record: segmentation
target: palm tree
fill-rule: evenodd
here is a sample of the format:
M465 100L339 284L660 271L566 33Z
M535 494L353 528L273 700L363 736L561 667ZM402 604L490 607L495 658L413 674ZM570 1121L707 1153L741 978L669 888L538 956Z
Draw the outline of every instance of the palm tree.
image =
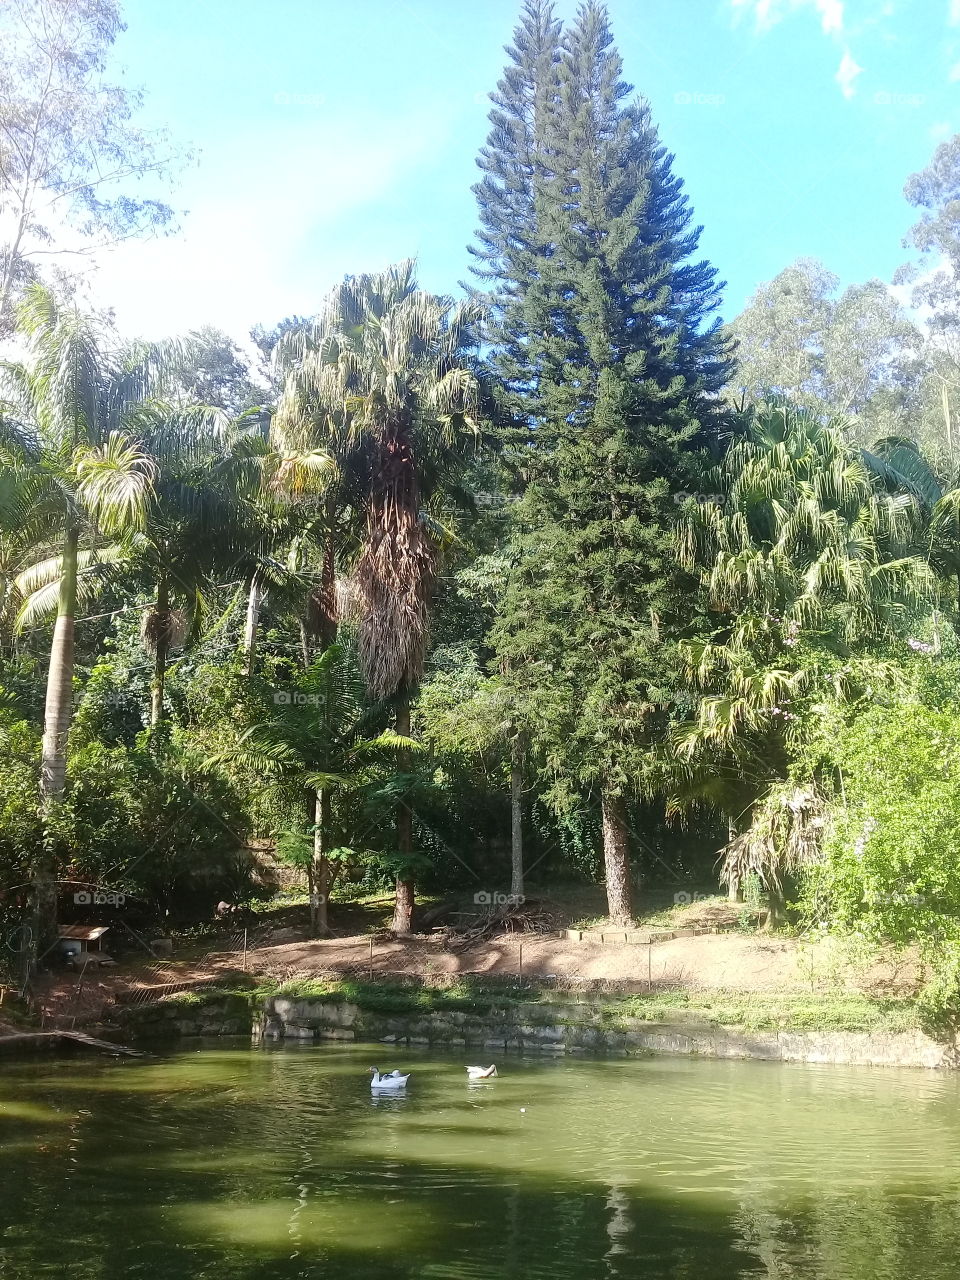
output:
M34 284L18 310L18 328L29 349L25 362L4 364L2 372L11 417L29 426L5 432L7 473L2 496L2 521L6 527L36 530L38 544L55 544L55 554L19 576L19 586L26 596L18 621L23 627L42 614L55 594L56 615L48 669L41 765L41 802L48 829L65 783L67 733L70 725L75 621L78 601L97 579L93 571L104 558L82 552L81 542L102 543L103 537L125 536L143 529L155 475L154 464L125 429L132 408L145 397L157 369L155 352L122 353L112 349L101 325L75 308L61 307L51 292ZM47 940L55 928L56 910L53 852L50 842L35 871L35 891L39 939Z
M312 932L316 935L328 932L328 898L345 856L352 852L346 842L358 843L358 794L378 777L385 765L416 748L416 744L382 727L388 713L385 705L369 703L355 661L341 644L326 647L297 681L288 702L276 704L273 718L248 726L234 745L211 758L211 763L240 766L298 805L305 796L312 821L312 854L308 867Z
M729 816L750 828L727 847L726 876L733 882L759 856L792 859L792 842L779 849L771 833L783 830L783 810L772 793L788 779L803 719L828 688L839 701L855 698L869 671L877 675L882 665L869 654L874 644L900 634L912 610L935 604L934 582L923 555L917 553L915 524L908 501L889 500L863 458L846 443L841 421L822 422L811 413L783 404L762 405L747 422L744 434L729 450L711 483L724 501L690 508L680 530L680 555L686 567L700 575L716 629L710 637L684 645L691 681L702 693L694 718L677 732L678 792L687 795L726 795ZM778 892L780 871L774 861L764 877L773 897Z
M346 443L340 463L359 517L359 550L353 572L359 603L359 656L368 688L375 699L395 698L397 735L407 740L410 734L410 701L421 678L428 639L430 602L437 572L441 538L439 526L428 512L452 487L465 462L468 443L478 436L479 383L462 358L464 341L477 312L417 289L412 261L404 261L383 272L350 278L332 292L316 324L282 339L282 356L297 365L292 391L327 409L327 418ZM412 874L400 873L397 880L393 929L399 934L410 933L415 893ZM397 808L397 852L401 863L413 857L413 811L406 798Z
M127 539L125 560L138 577L151 585L154 599L144 612L140 635L154 660L150 722L155 729L165 717L164 698L168 658L174 646L195 641L208 614L211 593L225 575L236 573L244 582L250 575L262 581L266 571L263 561L271 532L256 503L247 499L237 483L238 465L233 453L234 441L245 444L246 420L229 423L221 411L199 406L184 410L154 401L141 408L134 421L139 446L155 464L155 479L144 524Z
M338 594L338 562L356 542L355 518L360 496L353 465L357 460L347 408L336 388L332 392L327 379L317 377L316 330L309 325L291 329L276 347L275 364L284 377L284 385L271 426L270 489L285 496L300 516L297 532L291 546L291 566L308 572L314 553L319 553L319 570L310 587L301 624L305 664L317 648L321 651L336 640L340 613Z
M908 506L914 521L914 536L918 554L924 554L940 579L953 586L957 599L958 617L956 625L960 628L960 487L956 474L950 486L943 484L916 442L904 437L883 437L862 453L865 464L886 492Z

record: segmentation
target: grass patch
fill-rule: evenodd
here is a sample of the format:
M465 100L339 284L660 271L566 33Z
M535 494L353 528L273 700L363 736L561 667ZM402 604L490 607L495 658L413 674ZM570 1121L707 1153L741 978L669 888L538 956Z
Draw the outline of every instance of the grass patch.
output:
M905 998L874 998L860 993L783 993L666 991L643 995L565 993L555 989L464 977L444 986L411 980L298 979L282 983L267 982L239 973L216 986L204 987L166 997L162 1003L189 1009L229 997L238 997L254 1009L270 996L351 1003L368 1012L399 1016L423 1016L431 1013L460 1012L481 1018L521 1006L539 1005L537 1020L560 1024L577 1021L571 1014L571 1005L583 1004L586 1022L587 1011L600 1012L601 1026L623 1029L625 1018L650 1022L699 1022L738 1027L748 1031L797 1031L904 1032L919 1029L920 1022L916 1000Z
M464 979L449 985L430 985L412 982L385 982L381 981L308 979L286 982L270 993L296 999L319 998L352 1003L365 1010L387 1014L427 1014L433 1012L461 1012L484 1016L503 1005L520 1003L524 998L524 992L515 988L512 992L498 987L484 987Z
M816 994L718 992L672 992L630 997L618 1002L617 1015L652 1021L670 1021L671 1015L688 1020L701 1017L705 1021L752 1030L903 1032L917 1029L919 1024L916 1002L910 999L877 999L856 993Z

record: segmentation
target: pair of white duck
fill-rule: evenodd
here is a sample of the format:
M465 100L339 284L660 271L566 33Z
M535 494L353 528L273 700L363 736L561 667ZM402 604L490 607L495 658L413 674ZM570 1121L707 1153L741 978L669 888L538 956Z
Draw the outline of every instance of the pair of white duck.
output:
M395 1070L387 1075L381 1075L378 1067L371 1067L371 1090L376 1091L395 1091L404 1089L410 1077L411 1072L405 1075ZM466 1070L470 1080L479 1080L497 1077L497 1069L494 1064L488 1067L468 1066Z

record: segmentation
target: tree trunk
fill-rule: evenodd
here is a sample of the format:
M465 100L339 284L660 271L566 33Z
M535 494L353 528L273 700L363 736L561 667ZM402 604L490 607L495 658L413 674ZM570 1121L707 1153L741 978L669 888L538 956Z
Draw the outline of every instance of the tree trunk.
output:
M251 579L248 591L247 608L243 641L244 667L244 674L249 678L254 674L260 609L264 594L258 577L255 573Z
M6 647L6 639L5 614L7 601L10 585L10 580L5 574L0 574L0 654L3 653Z
M520 897L524 894L523 831L522 792L523 775L521 767L521 753L519 739L515 736L511 745L511 894Z
M169 653L171 620L169 601L169 586L162 577L158 585L157 601L153 611L158 623L155 645L154 671L151 688L151 727L156 728L164 717L164 703L166 668Z
M325 538L320 583L311 590L308 598L304 631L307 645L312 654L315 642L321 651L336 642L339 626L336 583L336 545L333 533L327 533Z
M26 211L22 207L15 236L9 247L7 259L0 288L0 333L4 329L10 309L10 301L13 281L16 271L20 247L26 227L27 219Z
M606 887L609 918L614 925L627 927L632 924L632 900L630 876L630 853L624 801L621 797L605 791L602 798L602 821Z
M53 818L65 785L67 739L71 718L79 535L75 527L66 531L62 554L62 573L59 588L58 609L51 648L46 691L40 780L41 812L44 828L44 847L34 868L32 879L34 920L31 936L29 968L35 969L38 955L52 945L56 937L57 919L56 856Z
M399 935L409 935L412 930L412 920L415 901L415 885L411 872L401 872L396 881L395 906L392 927L393 932ZM396 834L398 851L401 856L412 854L413 849L413 810L403 798L398 805L396 816ZM396 733L404 737L410 737L410 714L409 695L405 690L398 705L396 715ZM402 771L409 770L409 754L405 751L400 754L398 763Z
M786 906L782 888L769 886L766 893L767 901L767 916L762 931L768 933L774 932L786 922Z
M408 936L412 931L412 919L415 902L415 885L412 879L397 878L395 890L395 906L392 927L394 933L401 936Z
M337 640L339 621L337 601L335 540L332 532L328 532L325 540L320 589L317 601L318 611L318 624L317 633L323 648L327 648Z
M330 815L330 798L326 788L316 792L314 843L310 880L310 919L312 935L316 937L329 932L328 913L328 903L331 881L329 860L327 856Z
M728 882L728 900L731 902L743 902L743 894L742 885L739 877L731 873ZM732 819L728 819L728 844L736 838L738 833L736 825Z

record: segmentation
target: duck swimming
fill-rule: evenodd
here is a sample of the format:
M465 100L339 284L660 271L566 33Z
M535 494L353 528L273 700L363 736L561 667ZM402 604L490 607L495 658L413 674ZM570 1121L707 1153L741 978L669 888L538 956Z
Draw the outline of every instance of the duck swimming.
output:
M389 1074L382 1077L378 1067L371 1067L371 1089L376 1091L404 1089L411 1074L404 1075L395 1070Z

